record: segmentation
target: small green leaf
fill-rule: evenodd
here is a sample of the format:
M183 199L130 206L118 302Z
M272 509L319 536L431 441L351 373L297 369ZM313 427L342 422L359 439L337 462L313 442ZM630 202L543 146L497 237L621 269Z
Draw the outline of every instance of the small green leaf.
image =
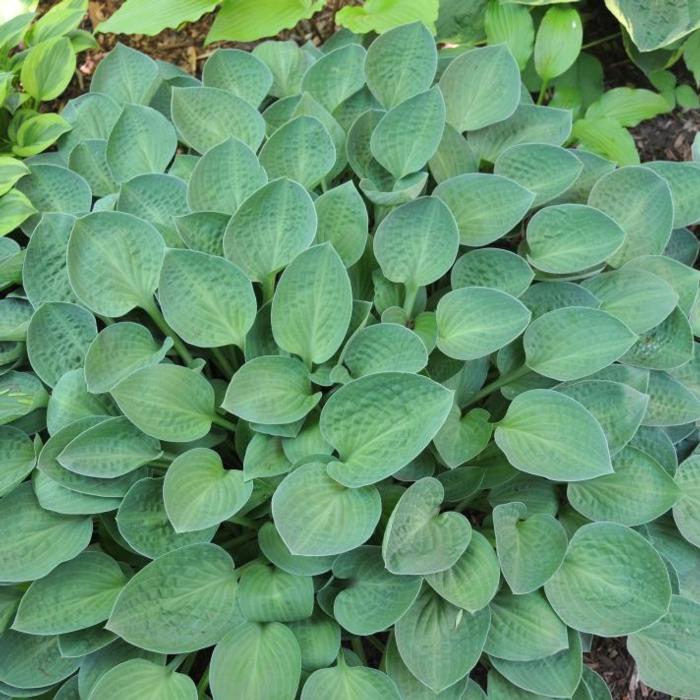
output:
M43 102L53 100L65 90L73 75L76 63L76 56L68 38L57 36L41 42L30 48L22 64L21 77L22 84L27 93L38 102Z

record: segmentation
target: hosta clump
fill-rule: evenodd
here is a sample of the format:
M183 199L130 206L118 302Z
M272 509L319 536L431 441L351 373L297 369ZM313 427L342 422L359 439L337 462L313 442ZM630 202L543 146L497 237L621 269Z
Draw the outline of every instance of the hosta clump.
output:
M495 45L445 59L421 24L386 32L365 49L353 35L339 34L322 49L267 42L251 53L220 49L206 63L201 82L120 45L98 67L90 92L69 103L62 116L73 125L55 153L33 160L18 186L39 212L2 243L2 328L0 520L0 682L9 697L47 689L61 699L166 698L233 700L440 698L610 698L605 683L581 662L594 637L624 637L647 685L685 698L700 698L700 461L696 423L700 417L700 375L693 337L700 329L696 238L686 227L700 220L700 169L688 162L618 168L589 152L569 149L570 112L531 104L509 50Z

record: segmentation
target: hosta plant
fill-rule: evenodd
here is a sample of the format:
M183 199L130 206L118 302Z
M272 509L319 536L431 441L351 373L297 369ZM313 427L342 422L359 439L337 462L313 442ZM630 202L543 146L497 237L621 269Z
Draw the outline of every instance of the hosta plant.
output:
M604 681L582 662L595 637L624 637L646 685L685 698L700 699L700 455L697 451L700 396L697 240L687 227L700 219L700 168L691 163L658 162L620 168L588 151L570 148L571 111L531 104L514 55L503 45L478 48L441 62L427 28L413 23L385 33L365 49L345 33L315 53L285 42L213 53L199 81L120 45L98 66L89 93L70 102L61 116L71 125L50 162L32 163L17 185L37 212L0 245L2 372L0 376L0 691L9 697L42 694L60 699L261 700L514 700L611 698Z

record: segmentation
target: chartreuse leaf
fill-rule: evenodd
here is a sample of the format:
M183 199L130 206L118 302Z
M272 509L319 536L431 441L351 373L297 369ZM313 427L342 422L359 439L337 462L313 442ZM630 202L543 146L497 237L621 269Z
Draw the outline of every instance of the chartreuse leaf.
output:
M289 179L283 178L273 181L257 190L237 210L226 229L223 242L225 256L241 268L251 280L261 282L288 264L313 241L316 231L317 219L311 198L301 185Z
M238 139L232 137L208 150L195 164L187 188L187 200L191 209L196 212L220 212L231 216L248 196L267 183L267 174L259 163L255 154L248 145Z
M568 543L565 531L559 522L550 515L541 513L534 513L528 516L527 507L522 503L515 502L495 506L493 513L494 529L498 555L503 575L512 591L517 594L530 593L538 588L551 577L561 563Z
M63 374L82 365L88 347L97 334L96 321L92 314L85 308L76 304L64 302L47 302L40 306L33 314L27 330L27 354L32 367L39 377L50 386L55 386Z
M371 135L370 144L371 152L375 159L398 180L423 168L436 151L441 140L445 121L445 104L440 89L435 86L429 90L409 98L386 113L380 120Z
M286 476L275 492L272 501L272 512L276 528L284 543L292 554L316 557L326 556L351 550L362 544L370 537L378 522L381 510L381 503L378 491L373 487L347 488L328 476L325 465L321 463L311 463L301 466Z
M437 53L434 40L430 32L421 21L396 27L382 34L372 42L367 52L365 70L367 84L373 94L385 108L389 109L430 88L434 78L437 65Z
M244 482L242 470L225 469L219 455L209 448L194 448L178 456L171 464L167 470L163 486L163 500L168 517L176 532L187 532L201 530L217 525L239 511L249 499L253 489L253 484Z
M218 347L232 344L242 348L248 331L253 324L257 310L257 304L251 283L238 267L224 258L196 251L171 249L165 253L159 281L159 300L166 320L179 336L189 344L200 347Z
M162 345L156 343L150 331L140 324L129 322L122 322L107 326L96 336L87 349L84 362L84 374L88 391L94 394L100 394L111 390L123 379L139 369L159 363L172 345L172 341L168 336Z
M401 658L413 675L435 693L441 692L466 676L476 664L482 652L489 628L491 617L489 609L485 608L473 614L460 609L445 601L429 588L425 588L408 611L395 625L395 639Z
M553 310L537 318L528 328L523 337L527 366L540 374L562 381L580 379L606 367L624 355L635 343L637 336L622 322L607 312L582 306L573 306Z
M501 590L490 603L491 623L484 649L490 657L516 662L524 662L547 657L566 649L568 645L566 625L558 618L541 592L537 591L522 595L515 595L505 590Z
M311 247L299 254L285 270L281 276L272 302L271 315L272 331L275 341L279 347L302 358L308 366L325 362L336 352L345 337L352 312L352 291L350 281L342 260L329 242Z
M588 204L600 210L612 218L626 234L623 246L608 260L611 266L618 267L635 257L646 255L656 255L662 253L670 237L674 215L671 191L665 180L646 168L630 166L609 173L600 178L593 187L589 195Z
M177 138L174 127L166 118L154 109L141 105L126 105L111 132L107 141L106 158L112 176L116 182L122 183L138 175L155 172L164 172L167 166L174 156L177 145Z
M282 424L291 423L304 417L314 408L321 398L320 392L313 392L308 370L301 361L295 358L276 356L261 356L253 359L243 365L234 375L228 387L222 406L225 410L251 422L270 424Z
M87 628L108 619L115 600L127 579L117 562L109 556L98 551L84 551L75 558L60 565L45 577L34 582L24 594L13 624L13 629L29 634L48 635L61 634Z
M393 209L379 224L374 237L374 253L385 277L391 281L405 284L407 292L432 283L444 275L453 264L459 247L459 234L455 220L446 204L434 197L422 197Z
M627 384L601 378L581 381L559 387L558 390L576 400L589 410L600 424L605 434L611 455L618 453L634 436L642 421L646 412L649 400L648 396Z
M125 695L136 700L148 698L163 700L196 700L197 694L195 682L188 676L144 659L131 659L111 668L97 682L90 695L94 700L115 700Z
M581 19L577 10L573 8L553 6L549 8L543 17L538 28L534 48L534 63L536 71L543 81L547 82L564 73L575 61L581 50L583 30Z
M361 666L349 666L339 657L338 664L333 667L314 671L305 683L301 695L301 700L323 700L333 698L345 698L349 700L398 700L402 697L393 680L384 673L378 670Z
M501 4L497 2L488 2L484 17L484 27L489 45L505 44L516 59L520 69L524 70L527 63L532 54L535 33L533 19L528 9L515 4Z
M592 207L578 204L562 204L547 207L536 213L528 223L527 230L528 259L533 266L542 271L555 274L564 274L581 271L605 262L620 248L625 238L625 233L612 218Z
M206 61L202 70L202 80L205 87L211 87L226 90L250 103L253 107L257 108L266 96L272 86L273 78L269 68L259 58L248 52L237 49L217 49Z
M567 491L568 500L575 509L589 519L596 521L610 521L632 526L644 524L653 520L669 510L676 503L681 493L673 479L655 459L633 447L627 445L613 460L614 473L586 481L569 484ZM631 490L636 494L634 499L628 498Z
M443 200L451 210L458 224L461 244L477 247L488 244L502 237L521 221L535 199L535 194L514 181L499 175L484 173L468 173L453 177L440 183L435 189L433 194Z
M0 500L0 524L4 524L5 537L0 556L0 580L7 582L29 581L43 577L64 561L72 560L89 544L92 533L92 519L88 517L58 515L41 508L29 482L25 482Z
M30 172L28 167L22 161L10 156L0 156L0 196L9 192L17 181Z
M406 490L397 503L386 526L382 546L382 553L386 567L391 573L399 575L426 575L446 570L454 565L467 548L471 535L471 527L469 521L459 513L439 513L444 497L443 485L436 479L427 477L417 481Z
M637 632L662 618L668 610L671 597L671 588L666 568L660 556L641 535L622 525L604 522L584 525L574 534L561 567L545 585L545 592L551 605L565 623L577 630L603 636L618 636Z
M159 364L142 368L130 374L111 389L111 394L126 417L147 435L160 440L168 440L172 442L188 442L202 437L208 433L214 417L214 390L207 380L195 371L178 365Z
M301 673L301 652L295 636L287 626L278 622L266 623L238 621L217 644L212 655L210 670L210 683L214 700L233 700L238 694L251 700L266 700L272 697L282 700L293 700L296 695Z
M580 481L613 472L607 442L602 427L590 412L579 402L558 392L546 389L534 389L520 394L512 401L504 417L497 426L494 436L497 445L505 454L511 464L521 471L560 481Z
M380 548L372 546L363 546L340 555L333 564L333 575L338 579L345 582L345 588L339 592L334 601L333 612L336 619L344 628L354 634L367 636L387 629L403 616L418 595L421 585L419 577L407 575L397 576L385 570Z
M294 180L311 189L319 183L332 169L336 160L336 150L330 135L320 120L313 116L302 115L293 119L277 129L267 141L260 152L260 162L271 180L278 178L287 178Z
M640 677L651 686L665 692L692 698L696 693L700 679L700 670L695 662L698 651L698 641L700 637L700 603L674 594L671 599L669 611L656 623L629 636L627 643L628 649L638 666Z
M33 444L28 436L20 430L11 426L1 425L0 430L0 461L4 467L0 473L0 497L10 492L21 483L32 470L36 462L36 457Z
M65 37L55 36L39 43L29 49L22 63L21 74L21 81L25 91L37 102L45 102L56 98L64 91L71 79L75 70L76 56L69 39Z
M489 287L498 289L511 295L517 297L528 289L534 277L533 271L522 257L504 249L496 248L482 248L469 251L457 259L452 268L450 275L450 283L453 289L465 287Z
M407 22L421 21L432 31L438 16L438 3L433 0L426 2L420 2L412 0L382 2L375 0L371 0L361 6L345 6L337 14L337 23L353 32L360 33L374 32L381 33L387 31Z
M325 440L337 450L340 459L328 464L328 474L340 483L354 488L373 483L394 473L414 459L428 444L445 421L452 404L452 392L425 377L399 372L385 372L362 377L345 385L332 395L323 408L320 421L321 432Z
M511 116L519 105L521 88L519 67L514 57L505 45L495 45L470 50L460 55L451 62L440 78L439 85L444 96L447 112L447 122L459 131L474 131L504 120Z
M9 192L0 198L0 235L4 236L17 228L30 217L38 211L28 197L19 190L14 189Z
M58 683L74 673L79 667L81 660L76 658L64 659L60 654L56 636L40 636L24 634L13 630L8 630L0 636L0 681L17 690L18 695L35 688L43 688Z
M233 137L240 140L255 151L260 146L265 134L264 120L258 111L246 101L226 90L210 87L173 87L172 92L172 121L182 140L195 150L203 154L213 147Z
M436 317L438 334L437 341L438 348L447 356L462 360L472 360L489 354L503 347L515 339L525 330L530 320L530 311L517 299L504 291L483 287L464 287L454 290L443 296L437 304Z
M157 286L165 249L165 244L161 235L154 227L145 221L129 214L113 212L95 212L76 221L69 240L67 249L68 273L71 285L77 297L93 312L110 317L118 317L124 315L137 306L152 306L152 296Z
M653 118L659 114L669 111L670 107L669 103L662 95L650 90L625 87L617 87L607 91L586 110L586 117L605 117L616 120L622 127L635 127L642 121Z
M236 584L231 557L217 545L203 543L185 546L164 555L144 567L128 582L119 595L110 616L107 628L116 633L123 639L144 649L161 653L182 653L196 650L215 644L225 635L236 618L234 603Z

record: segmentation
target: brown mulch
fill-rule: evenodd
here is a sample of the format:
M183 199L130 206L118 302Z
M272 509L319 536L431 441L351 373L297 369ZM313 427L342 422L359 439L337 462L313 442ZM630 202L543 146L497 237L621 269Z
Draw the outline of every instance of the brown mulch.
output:
M155 36L135 35L96 35L100 48L82 55L78 75L62 99L73 97L87 90L90 78L98 62L119 41L160 59L176 64L190 73L198 74L203 63L215 48L222 46L250 49L255 45L229 42L221 42L204 47L204 40L215 15L207 14L198 21L179 28L166 30ZM631 130L643 160L689 160L692 141L700 126L700 110L678 110L645 122ZM586 654L586 663L600 674L611 689L613 700L670 700L668 695L650 690L637 678L635 664L627 652L623 639L596 639L592 653ZM643 75L629 60L616 39L597 48L595 52L599 57L603 56L606 69L606 87L628 84L647 86ZM300 43L311 41L319 45L335 31L334 16L338 9L347 4L357 4L357 0L331 0L326 8L312 18L281 34L279 38L292 39ZM84 24L85 29L92 30L99 22L108 17L122 4L122 0L89 0L89 14ZM602 13L600 27L596 27L599 36L606 36L615 30ZM39 9L44 12L58 0L39 0Z

